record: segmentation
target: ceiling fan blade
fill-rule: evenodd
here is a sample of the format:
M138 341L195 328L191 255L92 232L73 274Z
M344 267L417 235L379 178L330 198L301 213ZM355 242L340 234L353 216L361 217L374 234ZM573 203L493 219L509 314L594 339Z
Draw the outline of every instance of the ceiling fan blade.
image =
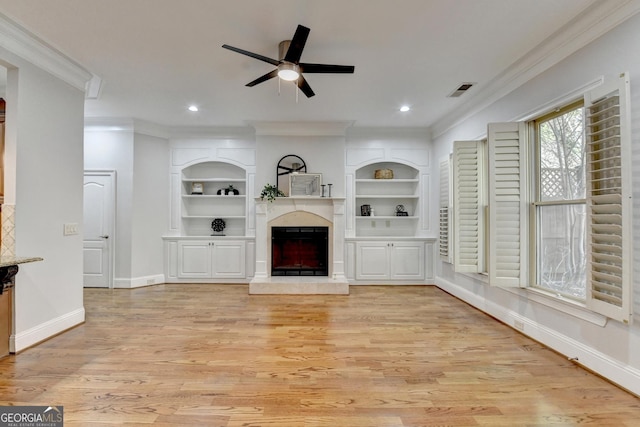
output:
M277 66L280 62L274 59L268 58L268 57L251 52L231 46L224 44L222 47L229 50L248 56L257 59L271 64Z
M277 76L278 74L278 69L276 69L262 76L247 84L245 86L252 87L258 84L273 78Z
M300 63L299 65L303 73L354 73L355 66L338 65L324 64L320 64Z
M309 98L315 95L315 94L304 77L300 75L297 81L297 85L300 90Z
M293 63L298 63L300 59L310 31L310 29L299 24L292 39L290 45L284 58L284 60Z

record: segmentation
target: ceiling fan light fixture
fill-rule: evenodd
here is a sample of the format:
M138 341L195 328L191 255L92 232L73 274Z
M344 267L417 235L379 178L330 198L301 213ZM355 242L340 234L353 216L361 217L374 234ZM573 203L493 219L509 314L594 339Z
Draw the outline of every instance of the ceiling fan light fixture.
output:
M286 81L294 81L298 79L300 75L299 66L296 64L284 62L278 65L278 77Z
M300 91L308 98L313 97L315 94L306 80L304 74L309 73L328 73L353 74L355 67L344 65L309 63L301 63L300 59L310 31L310 29L302 25L298 25L292 39L280 42L279 47L279 55L277 60L262 55L225 44L222 45L223 48L245 55L270 64L276 67L269 72L246 84L247 87L251 87L277 77L279 85L282 80L294 82ZM296 98L298 93L296 89Z

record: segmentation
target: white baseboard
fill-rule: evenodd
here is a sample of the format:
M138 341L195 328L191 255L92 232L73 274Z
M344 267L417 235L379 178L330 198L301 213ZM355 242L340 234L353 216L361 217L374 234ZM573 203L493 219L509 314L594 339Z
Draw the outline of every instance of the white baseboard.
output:
M36 344L82 323L85 321L85 312L84 307L59 317L46 322L21 333L11 335L9 344L11 353L19 352Z
M157 275L152 275L133 278L116 278L114 281L114 288L124 288L126 289L142 287L157 284L165 283L165 278L164 274L155 274Z
M640 370L616 360L597 350L571 338L520 314L477 295L472 292L441 277L436 277L436 286L497 319L524 334L573 360L577 363L594 372L625 389L640 396Z

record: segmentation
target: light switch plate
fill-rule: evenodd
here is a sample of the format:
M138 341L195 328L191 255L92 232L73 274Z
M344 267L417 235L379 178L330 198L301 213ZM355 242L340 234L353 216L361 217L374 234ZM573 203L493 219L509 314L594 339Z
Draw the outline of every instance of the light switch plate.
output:
M78 223L65 223L64 226L63 235L67 236L70 235L77 235L79 231Z

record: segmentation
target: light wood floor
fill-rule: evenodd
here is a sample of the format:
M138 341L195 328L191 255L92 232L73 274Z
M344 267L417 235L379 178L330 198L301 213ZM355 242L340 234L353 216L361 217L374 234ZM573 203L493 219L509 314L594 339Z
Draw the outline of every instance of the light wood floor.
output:
M64 405L65 426L142 425L169 426L329 426L333 427L386 426L640 426L640 400L434 287L351 287L351 296L249 296L247 285L161 285L131 290L85 290L86 323L19 354L0 360L0 405Z

